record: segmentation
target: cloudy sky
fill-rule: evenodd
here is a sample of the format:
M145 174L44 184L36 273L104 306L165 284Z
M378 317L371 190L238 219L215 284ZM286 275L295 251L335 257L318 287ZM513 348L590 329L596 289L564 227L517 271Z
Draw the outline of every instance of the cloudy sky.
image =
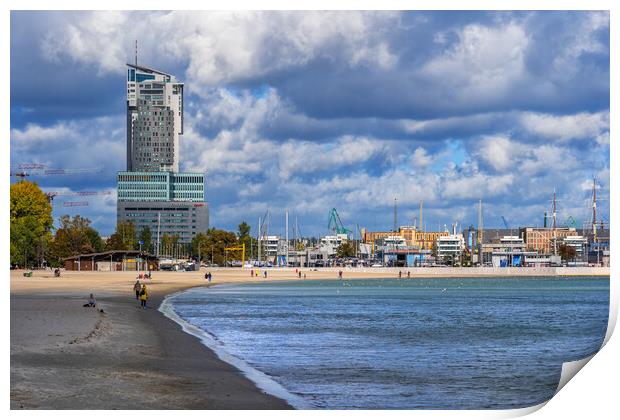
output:
M483 199L485 227L502 227L502 214L511 226L542 225L544 210L549 211L554 187L558 195L558 224L572 216L580 226L590 218L589 203L592 177L596 176L603 197L609 197L609 14L605 12L290 12L11 12L11 170L22 164L40 163L50 168L103 168L99 173L31 177L47 191L111 191L110 195L91 197L89 207L64 207L59 199L55 204L54 214L85 214L104 235L112 233L116 219L115 173L125 169L125 62L133 62L134 40L139 41L139 63L170 72L186 83L185 133L181 138L181 170L207 172L206 194L211 207L211 226L234 230L242 219L254 226L268 208L273 216L270 232L283 233L285 207L297 219L303 236L326 234L329 209L336 207L348 228L390 229L393 223L393 202L397 197L399 224L413 224L423 199L426 230L456 222L460 225L476 224L478 199ZM609 201L601 201L598 212L608 221Z

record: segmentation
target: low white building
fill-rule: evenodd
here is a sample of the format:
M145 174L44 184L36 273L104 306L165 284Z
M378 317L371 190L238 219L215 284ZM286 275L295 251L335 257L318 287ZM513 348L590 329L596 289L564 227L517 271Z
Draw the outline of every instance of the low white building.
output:
M336 249L343 243L348 241L348 237L347 234L338 234L334 235L328 235L320 238L320 241L318 251L329 256L334 256L336 253Z
M403 249L407 247L407 244L405 238L399 235L392 235L381 239L381 244L385 250Z
M437 259L444 262L448 262L452 263L460 259L462 253L464 249L465 245L464 239L462 235L453 234L449 235L443 236L438 237L436 243Z
M279 254L281 238L275 235L271 235L269 236L264 236L260 238L260 242L261 254L262 257L269 257L273 258Z

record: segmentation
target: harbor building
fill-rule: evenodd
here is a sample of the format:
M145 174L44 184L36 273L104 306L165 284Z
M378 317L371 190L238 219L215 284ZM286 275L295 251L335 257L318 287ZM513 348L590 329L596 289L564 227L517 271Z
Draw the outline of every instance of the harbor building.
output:
M573 236L577 235L576 229L571 227L545 228L524 227L519 229L519 236L522 237L526 245L526 249L529 251L535 251L541 254L551 254L554 250L554 241L569 236Z
M397 232L389 231L380 231L372 232L365 229L361 229L362 242L371 244L376 243L380 240L387 237L397 235L402 237L405 239L407 246L416 247L422 250L431 250L439 237L449 235L449 232L445 231L425 231L419 230L414 226L400 226Z
M183 98L184 84L171 75L148 67L139 66L135 64L127 64L127 171L117 172L117 221L133 221L137 234L147 226L150 230L155 253L159 254L159 245L163 235L178 236L180 244L189 244L197 233L206 232L209 226L209 209L204 190L205 174L179 172L180 154L179 138L183 133Z
M437 259L444 263L452 265L460 260L463 251L465 247L465 241L462 235L454 233L443 236L437 237L436 248Z
M538 253L534 251L527 251L525 242L520 236L507 235L482 245L483 265L498 267L512 267L525 266L528 261L532 264L541 265L544 263L549 264L548 258L543 262L538 260Z
M567 261L567 265L587 265L588 261L588 241L586 237L579 235L570 235L562 238L558 240L558 245L564 245L573 248L575 253L575 257L571 261Z

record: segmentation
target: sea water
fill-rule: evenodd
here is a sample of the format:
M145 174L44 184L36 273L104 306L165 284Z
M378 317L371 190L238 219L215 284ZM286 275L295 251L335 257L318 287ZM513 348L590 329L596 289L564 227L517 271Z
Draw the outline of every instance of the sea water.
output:
M526 407L544 402L552 397L557 387L563 362L581 359L598 351L606 333L609 309L609 277L554 278L515 278L389 279L261 282L192 289L170 298L171 307L181 318L209 334L219 348L270 378L311 407L333 409L497 409Z

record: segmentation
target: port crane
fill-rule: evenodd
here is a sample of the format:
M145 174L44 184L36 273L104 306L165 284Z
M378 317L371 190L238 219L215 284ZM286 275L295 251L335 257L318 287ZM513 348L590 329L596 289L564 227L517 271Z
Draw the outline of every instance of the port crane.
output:
M341 219L336 209L337 208L332 208L329 213L328 229L336 234L346 234L348 235L354 233L349 229L345 228L342 223Z

